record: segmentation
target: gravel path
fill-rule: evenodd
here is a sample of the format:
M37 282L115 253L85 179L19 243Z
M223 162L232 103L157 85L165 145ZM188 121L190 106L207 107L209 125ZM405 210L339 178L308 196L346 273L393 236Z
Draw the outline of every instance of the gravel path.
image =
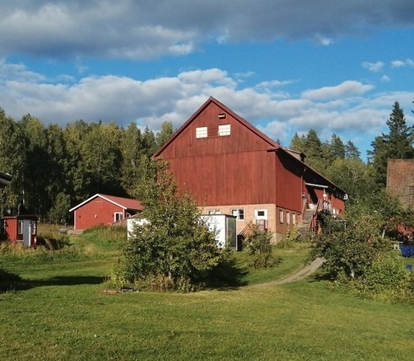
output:
M317 258L311 263L300 270L293 274L278 280L268 282L255 285L256 286L267 286L278 285L286 283L295 282L301 280L305 278L314 272L323 264L324 260L321 258Z

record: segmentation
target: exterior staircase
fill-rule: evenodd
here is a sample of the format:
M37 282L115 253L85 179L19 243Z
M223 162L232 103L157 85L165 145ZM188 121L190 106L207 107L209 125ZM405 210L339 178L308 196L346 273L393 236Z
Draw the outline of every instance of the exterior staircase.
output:
M313 232L311 228L314 228L312 224L316 210L307 208L304 212L303 214L303 218L301 223L299 223L298 228L299 236L299 240L304 241L308 240L311 236Z

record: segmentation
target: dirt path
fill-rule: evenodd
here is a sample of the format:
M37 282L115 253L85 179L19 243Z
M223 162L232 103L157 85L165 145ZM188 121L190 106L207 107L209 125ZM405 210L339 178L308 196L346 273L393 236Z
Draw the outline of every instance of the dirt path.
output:
M255 285L253 286L267 286L278 285L286 283L295 282L303 279L314 272L323 264L324 260L321 258L317 258L310 264L301 269L300 270L293 274L278 280L268 282Z

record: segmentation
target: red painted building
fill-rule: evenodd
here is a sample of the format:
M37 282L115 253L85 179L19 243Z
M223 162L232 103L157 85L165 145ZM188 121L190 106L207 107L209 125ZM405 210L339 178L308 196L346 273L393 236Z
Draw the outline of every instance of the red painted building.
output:
M306 209L319 210L324 206L333 214L343 213L345 193L334 184L304 163L302 154L283 148L238 115L214 98L209 98L174 134L157 152L153 157L161 157L168 161L180 189L188 191L194 196L203 213L208 214L231 214L237 217L237 233L242 234L247 224L251 221L273 232L276 241L282 239L288 230L303 220Z
M16 215L14 216L5 216L1 219L0 232L0 240L8 240L12 242L22 242L28 247L35 246L37 242L37 217L34 215Z
M84 230L99 225L109 225L120 222L126 218L142 211L143 207L140 201L132 199L102 194L96 194L68 211L74 212L74 230Z

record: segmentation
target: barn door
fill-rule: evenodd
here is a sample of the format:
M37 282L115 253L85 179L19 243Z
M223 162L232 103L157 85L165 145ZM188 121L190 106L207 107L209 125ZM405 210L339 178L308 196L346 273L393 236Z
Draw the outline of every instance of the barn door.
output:
M30 220L23 220L23 241L25 246L27 247L31 247L32 243L32 221Z

